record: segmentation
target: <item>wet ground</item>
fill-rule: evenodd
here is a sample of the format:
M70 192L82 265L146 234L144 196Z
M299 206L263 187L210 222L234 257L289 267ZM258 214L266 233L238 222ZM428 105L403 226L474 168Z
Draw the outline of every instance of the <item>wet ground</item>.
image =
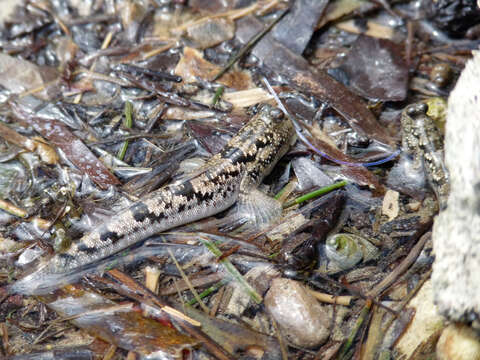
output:
M449 189L449 175L443 163L443 140L448 96L479 39L478 9L468 1L369 2L357 0L317 1L87 1L0 2L12 6L0 16L0 276L2 300L0 307L1 354L15 359L166 358L205 359L425 359L434 357L436 342L446 323L434 310L430 277L433 258L430 232L435 215L444 208ZM232 137L267 105L281 109L276 113L294 124L297 140L258 186L249 189L247 205L238 204L218 214L147 238L140 236L132 246L101 256L97 247L89 247L92 261L75 268L16 283L63 253L111 219L119 218L128 206L170 183L190 181L204 171L201 165L220 152ZM252 133L249 139L259 146L258 134Z

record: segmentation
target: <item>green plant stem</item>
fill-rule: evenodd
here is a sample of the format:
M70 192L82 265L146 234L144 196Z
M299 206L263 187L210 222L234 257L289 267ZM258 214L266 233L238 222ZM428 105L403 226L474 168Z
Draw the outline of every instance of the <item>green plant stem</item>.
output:
M255 289L251 287L251 286L238 271L235 267L229 260L227 257L219 262L223 264L226 270L243 288L256 303L260 304L263 300L261 295L257 293ZM214 243L205 238L201 237L200 240L207 248L211 252L218 258L218 257L222 256L222 253L217 247Z
M198 295L200 299L202 299L207 296L214 292L230 281L226 279L224 279L211 286L199 294ZM193 306L198 301L194 298L193 298L187 302L188 305Z
M125 116L124 126L127 128L131 128L133 123L132 117L133 107L131 102L130 101L126 101L124 110ZM125 140L122 145L117 154L117 158L121 160L123 160L125 156L129 144L129 140Z
M214 97L212 101L212 106L216 105L217 103L220 99L223 94L225 88L224 87L223 85L216 90Z
M346 356L346 355L350 349L354 341L357 334L368 315L370 311L372 302L368 301L367 301L366 305L365 305L360 314L351 332L346 341L342 347L337 358L339 360L345 360Z
M285 203L283 207L286 208L296 204L299 204L306 201L327 193L336 189L343 187L347 184L347 181L343 180L342 181L326 186L306 194L286 203Z

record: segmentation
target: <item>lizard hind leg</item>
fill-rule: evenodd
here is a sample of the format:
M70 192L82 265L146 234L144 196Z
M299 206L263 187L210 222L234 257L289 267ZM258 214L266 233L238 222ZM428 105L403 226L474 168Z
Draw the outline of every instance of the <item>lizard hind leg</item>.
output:
M240 191L236 205L232 208L227 216L233 222L241 223L243 224L240 230L254 230L258 231L263 230L270 226L275 221L279 219L282 213L282 206L280 202L256 189L250 189L247 191Z

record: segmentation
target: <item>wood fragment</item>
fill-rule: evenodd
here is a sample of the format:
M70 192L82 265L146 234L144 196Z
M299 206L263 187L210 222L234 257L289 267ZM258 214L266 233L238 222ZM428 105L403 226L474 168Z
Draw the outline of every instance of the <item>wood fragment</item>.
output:
M5 322L1 322L3 323L0 323L0 330L2 334L2 342L3 348L7 356L10 352L9 347L10 349L9 342L9 336L7 327Z
M252 106L256 104L269 101L274 98L268 92L261 88L252 88L254 89L242 90L223 94L223 100L224 100L232 104L234 108L240 108Z
M291 180L275 197L276 200L283 204L290 195L295 189L298 183L298 181L295 177L295 179Z
M426 281L430 279L432 273L432 269L430 269L416 285L415 288L410 291L395 309L401 313L405 307L410 301L419 291L425 283ZM381 333L385 334L387 332L395 319L396 318L392 317L388 321L384 322Z
M355 323L354 327L352 328L350 333L344 344L339 352L338 359L343 359L352 346L355 339L363 324L367 318L369 314L371 309L372 303L371 301L367 301Z
M147 266L145 269L145 287L154 293L157 293L158 291L159 278L161 273L161 271L156 267Z
M334 359L334 358L340 349L342 345L342 342L336 341L338 342L333 342L333 345L331 342L327 343L328 348L325 348L325 346L320 348L315 357L314 360L330 360Z
M20 134L16 131L12 129L8 126L0 122L0 136L5 140L29 151L32 152L35 150L35 142L30 139Z
M431 232L427 232L420 238L412 249L402 262L380 282L374 288L367 292L367 296L376 297L388 287L402 274L412 265L422 250L427 241L431 238Z
M30 5L39 9L49 14L53 18L60 28L67 36L71 37L71 33L66 24L62 21L60 17L58 16L53 12L51 10L47 4L39 1L35 1L30 4Z
M210 274L202 276L195 277L191 279L189 279L191 286L195 287L202 287L210 285L222 280L226 276L222 273L217 271L217 272ZM160 295L164 296L167 295L171 295L177 293L177 289L180 291L189 290L189 285L183 280L177 280L175 286L171 286L163 287L160 291Z
M355 23L355 20L348 20L336 24L336 27L342 30L353 33L358 34L362 34L373 37L377 38L386 39L393 39L395 34L393 27L386 26L370 21L367 22L367 28L366 32L363 28L358 27Z
M190 22L185 23L170 30L173 33L180 33L184 31L190 27L195 26L208 21L212 19L224 17L234 20L250 14L254 12L259 8L260 4L256 2L249 6L244 8L236 9L227 11L223 13L217 14L212 14ZM278 0L274 0L270 3L278 3Z
M188 323L192 326L200 326L201 324L197 321L190 318L169 306L162 301L156 295L129 276L116 269L107 271L109 275L122 284L122 286L115 286L119 283L104 281L115 287L119 291L128 296L136 300L159 309L179 319Z
M110 76L90 70L82 68L80 70L79 68L77 75L85 75L91 80L99 80L109 82L116 84L120 86L127 86L130 84L129 83L117 77L114 77Z
M50 229L54 222L55 221L51 221L38 217L39 216L34 216L29 219L35 226L42 230L47 231ZM57 216L61 215L61 213L59 214L57 214Z
M345 306L350 306L353 298L353 296L334 296L329 294L317 292L318 291L311 290L309 289L310 293L318 300L325 303L344 305Z
M277 337L279 344L281 352L282 358L282 360L288 360L288 352L286 347L285 342L277 324L277 323L273 317L274 316L269 316L270 319L273 327L275 331L275 336Z
M58 163L60 159L54 148L52 147L48 144L41 138L37 136L33 139L35 145L35 149L36 153L40 156L41 160L48 164L53 165Z
M135 352L131 351L129 351L127 355L126 360L136 360L137 358L137 356Z
M174 262L183 279L188 286L190 290L199 304L203 311L208 315L209 311L208 307L204 304L202 300L199 296L198 293L193 286L190 281L188 277L183 270L182 266L179 264L175 257L173 253L169 248L168 251L171 258Z
M221 287L213 301L213 306L212 304L211 309L209 315L213 317L216 316L216 312L217 313L222 301L223 296L225 292L225 286L224 286L222 287Z
M142 60L146 60L152 57L160 54L170 49L175 46L176 42L176 40L165 45L150 51L144 54L143 53Z
M0 199L0 209L12 215L17 216L23 218L27 216L27 211L21 208L16 206L10 202Z
M368 330L368 335L366 341L362 347L362 360L370 359L374 359L379 346L385 335L385 332L383 332L381 327L383 319L385 318L386 310L378 307L374 306L372 310L372 315ZM395 319L395 317L391 317L391 319Z
M112 344L107 350L105 354L104 355L103 360L109 360L113 359L114 356L117 349L116 345L114 345Z
M8 126L0 122L0 136L5 140L9 142L25 149L31 152L36 151L42 160L48 164L54 164L58 163L59 158L54 149L44 142L44 140L39 137L34 137L34 139L31 139L20 134L16 131L12 129Z

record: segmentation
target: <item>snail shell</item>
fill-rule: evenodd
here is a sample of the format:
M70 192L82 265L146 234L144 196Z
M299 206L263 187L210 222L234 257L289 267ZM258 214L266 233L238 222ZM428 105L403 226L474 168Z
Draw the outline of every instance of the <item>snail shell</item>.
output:
M450 66L446 63L440 63L433 66L433 67L430 73L430 79L434 84L440 88L442 88L449 84L451 80L452 76L452 71Z
M378 256L378 249L371 243L367 240L359 236L345 233L339 233L327 238L325 246L325 253L328 260L332 263L333 267L337 267L341 270L349 270L362 261L365 262L374 259Z

